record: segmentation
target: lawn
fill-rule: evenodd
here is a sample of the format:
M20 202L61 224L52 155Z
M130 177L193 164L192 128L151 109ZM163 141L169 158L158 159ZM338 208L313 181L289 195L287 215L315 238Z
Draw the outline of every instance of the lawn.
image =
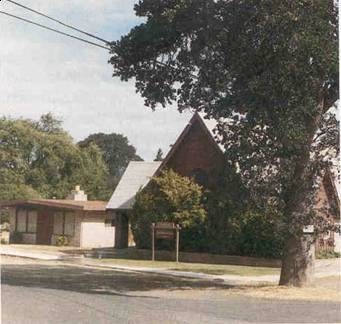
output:
M336 301L341 303L341 276L332 276L328 277L315 279L312 285L302 288L273 285L267 285L262 287L242 286L223 291L227 295L236 294L245 295L253 297L272 299L293 300L306 300L329 301Z
M214 275L229 275L252 276L274 275L279 274L279 268L255 267L248 266L226 265L207 264L197 263L191 263L160 261L138 260L132 260L116 258L114 259L104 258L102 259L93 259L91 260L102 264L137 267L166 269L169 270L202 273Z

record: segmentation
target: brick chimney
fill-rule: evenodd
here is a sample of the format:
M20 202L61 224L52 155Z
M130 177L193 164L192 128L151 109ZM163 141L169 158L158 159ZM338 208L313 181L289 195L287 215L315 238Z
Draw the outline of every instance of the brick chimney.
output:
M71 200L80 201L87 201L87 196L82 189L81 191L79 185L76 185L74 191L73 189L69 195L68 195L67 199Z

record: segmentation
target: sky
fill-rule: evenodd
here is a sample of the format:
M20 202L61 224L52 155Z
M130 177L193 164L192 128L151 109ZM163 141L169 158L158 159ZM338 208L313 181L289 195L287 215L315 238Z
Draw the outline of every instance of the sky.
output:
M154 112L148 107L144 106L143 99L135 92L134 81L124 82L112 77L112 66L107 63L110 56L107 51L54 33L0 14L0 115L15 118L19 117L37 119L43 114L50 112L63 120L63 127L78 141L95 132L124 134L136 148L139 155L146 160L153 160L159 147L165 154L187 123L191 115L190 112L179 114L175 105L164 108L160 107ZM135 26L143 21L134 15L133 7L135 0L17 0L17 2L108 40L117 40ZM58 24L16 6L5 0L0 1L0 10L20 16L81 37L87 37L62 27Z

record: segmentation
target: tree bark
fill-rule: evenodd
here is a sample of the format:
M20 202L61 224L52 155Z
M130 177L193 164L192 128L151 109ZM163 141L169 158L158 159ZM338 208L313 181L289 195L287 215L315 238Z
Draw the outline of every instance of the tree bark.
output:
M311 283L313 279L315 258L315 249L314 242L310 234L306 234L305 236L299 237L292 236L287 240L284 248L284 252L282 260L282 265L280 278L279 285L283 285L301 287L307 285Z
M322 88L319 95L318 113L315 117L307 118L306 123L307 136L305 145L302 148L302 152L297 158L293 175L291 186L288 191L288 199L286 202L286 215L289 225L296 227L297 231L296 234L289 234L283 250L282 264L279 285L284 285L300 287L310 284L313 280L315 260L315 247L313 235L307 234L303 234L298 227L304 225L295 218L300 216L308 208L307 199L309 193L304 184L307 179L306 174L311 152L311 146L319 124L323 114L324 104L324 94Z

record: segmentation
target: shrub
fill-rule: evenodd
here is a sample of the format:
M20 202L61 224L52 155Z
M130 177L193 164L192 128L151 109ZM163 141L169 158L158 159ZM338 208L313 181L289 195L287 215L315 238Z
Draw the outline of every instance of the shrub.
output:
M10 242L13 243L22 243L23 239L23 234L21 232L15 231L10 234Z
M242 220L241 217L247 210L249 200L248 193L241 181L240 177L232 166L227 163L224 169L214 173L212 177L216 179L210 189L205 192L205 207L207 211L206 228L206 247L210 253L225 254L240 254L238 247L238 242Z
M277 218L275 212L265 211L261 212L248 212L241 216L241 223L238 241L238 249L241 255L260 257L280 258L281 256L283 245L283 239L279 232L277 224Z
M331 250L320 250L316 252L316 258L319 259L338 258L341 257L341 254L338 252Z
M195 250L201 246L204 238L203 231L206 213L202 205L202 188L190 179L179 175L170 169L162 172L160 176L153 178L147 187L137 193L131 216L131 226L137 248L151 248L151 224L154 222L173 222L180 225L182 229L180 232L180 247L183 249ZM175 242L158 242L159 247L173 247Z
M69 244L68 239L68 237L64 235L59 235L56 239L56 245L59 246L67 246Z

